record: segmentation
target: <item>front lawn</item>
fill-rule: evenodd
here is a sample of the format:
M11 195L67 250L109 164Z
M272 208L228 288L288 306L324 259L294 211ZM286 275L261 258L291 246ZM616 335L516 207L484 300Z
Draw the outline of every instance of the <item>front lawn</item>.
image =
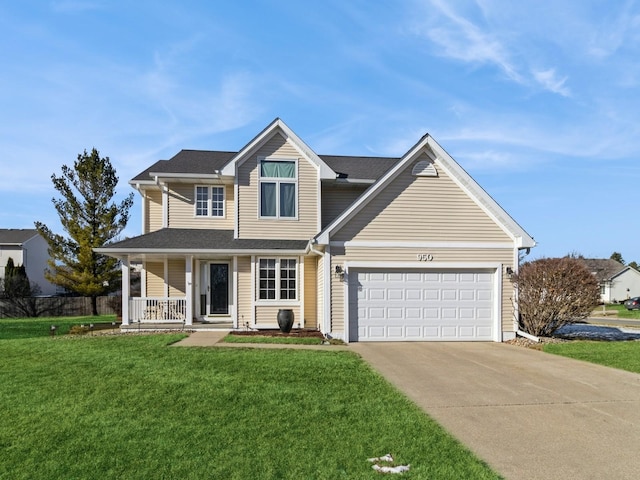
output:
M621 304L609 304L605 306L607 311L613 310L617 310L617 318L628 319L633 319L640 320L640 310L628 310ZM603 307L599 307L594 310L594 314L596 315L600 313ZM612 318L616 318L614 315Z
M88 326L92 324L96 325L100 324L104 327L109 328L116 319L116 315L104 315L100 316L68 317L54 317L20 318L16 319L10 318L0 318L0 340L24 338L43 337L51 336L51 326L55 326L55 335L60 335L68 333L71 327L83 325Z
M0 342L0 403L4 412L0 417L0 478L22 479L43 478L119 479L124 478L324 479L380 479L366 458L392 453L398 464L411 464L411 470L401 477L415 479L482 479L499 477L353 354L346 352L330 352L259 349L168 347L185 335L176 334L14 339Z
M631 372L640 373L640 342L636 341L573 341L566 343L551 343L543 345L543 350L547 352L615 368L626 370Z

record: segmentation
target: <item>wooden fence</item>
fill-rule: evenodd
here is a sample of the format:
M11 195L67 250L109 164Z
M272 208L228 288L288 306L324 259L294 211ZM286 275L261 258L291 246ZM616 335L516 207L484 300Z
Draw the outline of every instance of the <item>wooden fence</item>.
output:
M58 316L88 316L92 315L91 298L87 297L36 297L27 299L21 299L22 309L14 302L4 299L0 299L0 318L21 317L29 316L24 313L26 308L33 312L37 312L39 316L53 317ZM102 296L97 298L97 308L100 315L120 313L121 308L121 296Z

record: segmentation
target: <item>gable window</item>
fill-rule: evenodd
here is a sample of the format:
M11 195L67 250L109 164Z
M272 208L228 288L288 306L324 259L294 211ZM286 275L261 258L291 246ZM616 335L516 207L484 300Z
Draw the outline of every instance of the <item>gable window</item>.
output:
M282 160L264 159L259 161L260 206L260 217L269 218L296 218L297 214L297 164L295 160Z
M297 259L292 259L261 258L259 261L259 300L295 300L297 297Z
M195 216L201 216L224 217L224 186L196 186L195 205Z

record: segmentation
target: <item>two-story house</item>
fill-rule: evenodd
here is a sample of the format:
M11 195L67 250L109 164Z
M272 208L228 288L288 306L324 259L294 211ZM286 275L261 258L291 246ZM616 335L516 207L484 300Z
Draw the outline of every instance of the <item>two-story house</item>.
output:
M531 237L427 134L400 158L332 156L318 155L281 120L277 118L238 152L183 150L171 159L158 161L129 182L142 195L143 234L96 250L123 260L123 324L184 322L190 328L208 322L231 328L277 328L278 309L292 309L295 316L294 328L319 328L322 332L345 341L464 340L500 341L515 337L514 287L509 276L518 266L519 251L536 245ZM134 262L143 264L142 297L132 299L127 292L128 268Z
M45 271L48 267L49 254L48 253L48 245L45 239L40 235L36 229L0 229L0 281L4 278L7 263L10 257L16 266L23 265L32 287L38 286L39 290L38 295L55 295L57 292L57 287L49 282L45 277Z

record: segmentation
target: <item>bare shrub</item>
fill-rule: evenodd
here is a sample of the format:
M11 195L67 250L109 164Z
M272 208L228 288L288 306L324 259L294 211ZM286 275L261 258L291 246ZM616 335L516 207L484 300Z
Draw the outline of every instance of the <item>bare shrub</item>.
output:
M518 288L517 306L519 311L518 323L521 330L536 336L551 336L556 330L565 325L570 324L588 317L598 303L600 298L598 282L581 260L572 256L560 258L545 258L524 263L517 274L513 275L512 279Z

